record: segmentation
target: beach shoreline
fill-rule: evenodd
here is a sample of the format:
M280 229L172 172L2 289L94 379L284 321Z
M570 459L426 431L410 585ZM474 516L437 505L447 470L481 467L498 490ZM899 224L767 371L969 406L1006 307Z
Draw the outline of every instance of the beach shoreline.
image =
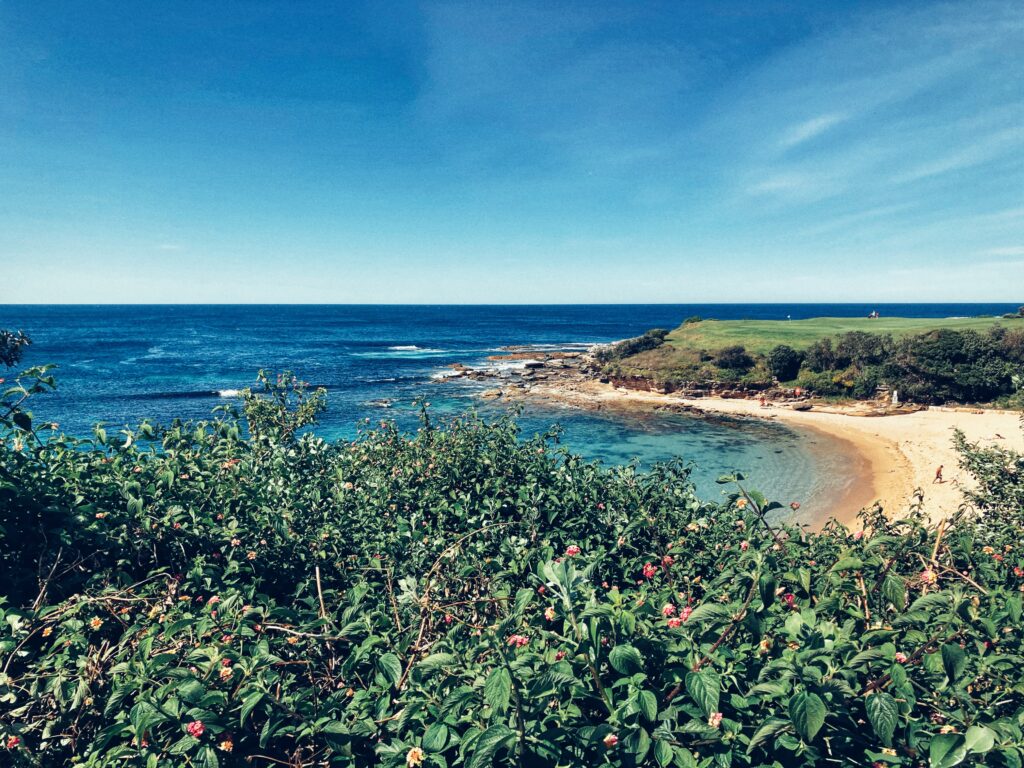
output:
M594 379L564 379L556 377L520 388L502 388L500 396L509 400L540 401L588 409L639 413L675 412L696 415L771 420L810 435L820 436L832 452L840 451L844 472L848 474L847 491L839 498L829 501L828 512L797 520L816 529L832 519L850 527L856 527L859 511L879 503L890 517L898 517L908 510L920 488L922 509L933 523L951 516L963 505L963 489L971 485L971 478L961 469L953 443L954 430L961 430L969 441L1024 451L1024 435L1016 412L981 409L935 407L908 413L864 415L863 405L814 405L808 410L795 410L787 403L763 405L755 399L708 397L693 398L644 390L630 389ZM933 483L938 466L943 466L943 483Z

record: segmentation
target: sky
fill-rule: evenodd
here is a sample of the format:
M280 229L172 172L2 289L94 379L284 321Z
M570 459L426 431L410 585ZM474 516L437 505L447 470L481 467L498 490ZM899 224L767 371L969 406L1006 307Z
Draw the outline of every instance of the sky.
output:
M670 2L292 2L144 2L0 0L0 303L483 303L1024 301L1024 3L980 0L952 3L786 1Z

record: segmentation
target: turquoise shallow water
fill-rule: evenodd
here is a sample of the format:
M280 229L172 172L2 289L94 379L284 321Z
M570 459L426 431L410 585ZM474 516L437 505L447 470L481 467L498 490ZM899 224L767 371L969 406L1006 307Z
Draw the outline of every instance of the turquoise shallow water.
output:
M1017 307L995 305L680 305L533 306L25 306L0 306L0 328L23 328L33 339L25 364L57 363L58 392L32 404L38 419L58 421L66 432L85 435L97 421L115 427L144 419L203 418L253 382L257 369L293 370L305 380L328 389L329 409L318 430L327 438L351 438L363 420L395 419L404 429L418 426L413 400L426 395L436 413L453 415L475 407L492 414L493 406L481 406L471 389L438 383L434 377L455 362L483 364L504 345L579 346L629 337L654 327L672 328L685 317L777 319L823 316L864 316L874 308L886 315L933 317L1002 313ZM846 457L823 445L824 438L796 433L774 423L662 415L639 417L530 406L520 418L525 431L534 433L561 424L564 444L585 455L616 464L636 459L643 465L679 456L694 464L694 480L709 499L722 491L713 479L738 468L750 475L750 484L783 502L801 501L805 514L827 514L829 501L842 496L851 481Z

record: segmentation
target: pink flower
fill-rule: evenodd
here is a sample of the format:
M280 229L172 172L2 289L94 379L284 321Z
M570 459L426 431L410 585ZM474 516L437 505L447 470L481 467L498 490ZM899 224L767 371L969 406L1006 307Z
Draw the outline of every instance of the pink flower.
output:
M670 555L665 555L662 559L662 565L666 568L671 566L674 562L674 558Z
M856 540L860 540L864 537L865 533L863 530L858 530L853 534L853 538Z
M450 625L453 621L454 620L452 615L450 614L446 614L444 618L444 621L446 625Z
M556 661L560 661L564 659L566 655L565 651L560 650L558 651L557 651L555 655L555 659Z
M1024 569L1018 566L1014 566L1013 571L1014 575L1019 578L1024 576Z
M799 510L801 506L802 505L798 502L795 501L790 503L790 508L794 511Z
M795 607L795 596L791 593L785 593L783 596L783 601L786 607L791 609Z
M676 629L680 627L683 622L683 619L676 617L672 617L667 619L667 626L671 629Z
M598 503L597 505L597 509L602 511L606 508L605 507L604 503Z
M921 581L926 584L935 584L938 580L938 575L932 568L927 568L921 572L920 577Z
M679 617L682 622L687 621L690 616L693 612L693 609L689 606L685 606L681 609Z
M903 664L908 661L908 656L901 652L896 652L894 655L894 660L898 663Z
M544 617L549 621L553 621L556 617L556 613L554 608L549 606L549 607L545 609L544 613Z
M715 729L719 728L721 724L723 717L723 713L719 712L714 712L709 716L708 721L708 726Z
M509 646L520 647L526 646L529 642L529 638L523 635L515 634L508 637L507 643Z
M675 606L669 602L668 604L664 605L661 611L662 615L667 617L675 614L676 610Z
M9 736L6 742L6 748L9 750L14 750L19 746L21 741L19 737L11 735L13 736Z
M207 605L214 605L220 602L222 600L217 596L215 595L211 597L207 603Z
M749 547L749 542L745 540L740 543L740 547L741 551L747 551Z
M194 738L199 739L205 731L205 727L202 721L197 720L189 723L186 727L187 733Z
M657 571L656 567L650 563L646 563L642 570L642 574L645 579L649 579L653 578Z
M566 547L565 554L570 557L576 556L581 553L581 548L577 545L573 544Z
M619 739L617 735L612 732L604 737L603 742L607 749L611 749L615 747L618 743Z

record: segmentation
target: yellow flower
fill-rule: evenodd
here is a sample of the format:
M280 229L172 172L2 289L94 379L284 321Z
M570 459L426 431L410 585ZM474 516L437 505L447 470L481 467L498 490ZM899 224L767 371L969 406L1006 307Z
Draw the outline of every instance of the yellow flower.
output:
M94 631L100 629L103 623L103 620L97 617L95 617L90 620L89 625Z
M419 747L412 747L408 752L406 756L406 763L409 768L421 765L425 757L424 751Z
M218 744L218 748L222 751L227 752L231 752L233 749L233 742L229 739L225 739Z
M251 561L255 560L257 556L256 552L254 551L249 551L247 554L247 559Z
M286 642L293 645L297 643L298 641L298 637L294 636L291 636L287 637Z
M43 629L42 634L43 637L48 637L52 634L53 628L48 626Z
M894 756L897 754L895 749L891 748L882 748L880 753L890 756Z
M941 734L947 734L954 733L956 730L955 726L951 725L944 725L939 729Z
M741 510L746 508L748 502L746 498L741 498L736 501L737 508Z

